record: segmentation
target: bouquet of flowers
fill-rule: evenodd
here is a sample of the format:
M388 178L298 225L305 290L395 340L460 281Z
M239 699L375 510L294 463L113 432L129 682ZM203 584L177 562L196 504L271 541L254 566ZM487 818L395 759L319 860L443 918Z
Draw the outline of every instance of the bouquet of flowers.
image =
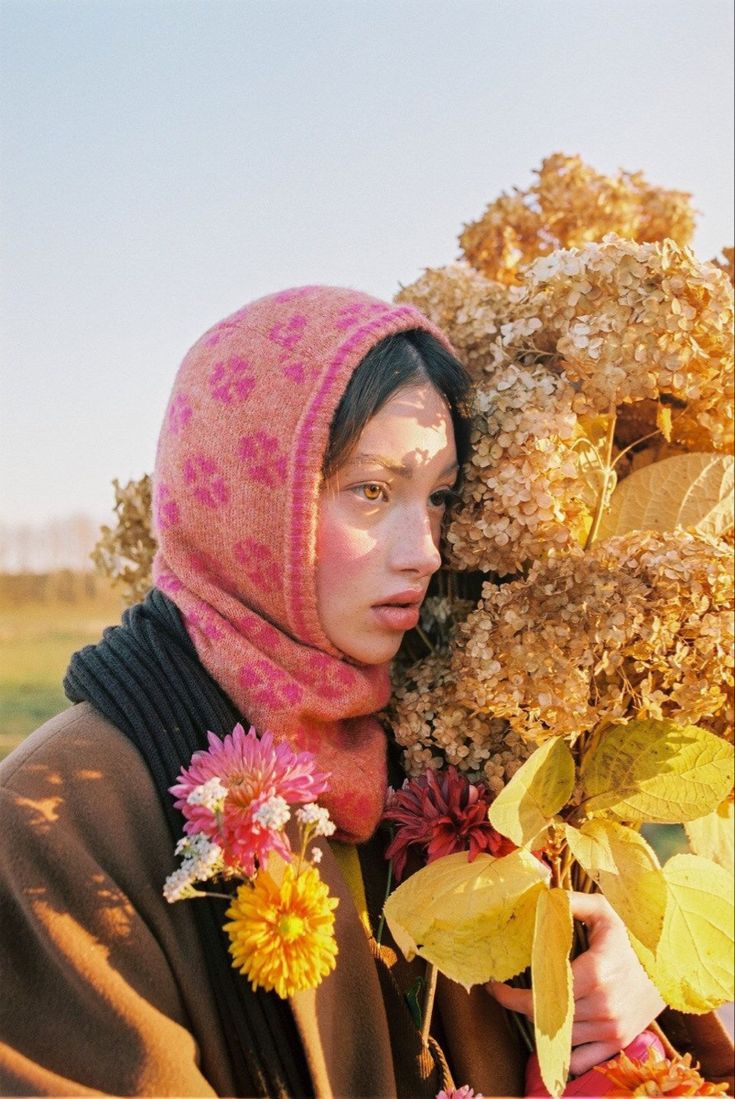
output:
M465 262L427 274L399 294L444 326L475 372L472 447L460 498L447 526L447 565L421 619L424 652L417 661L399 660L391 722L410 779L386 813L397 829L390 848L400 874L408 845L422 845L429 863L397 888L386 904L385 915L397 942L464 985L531 974L536 1043L544 1087L557 1096L567 1084L573 1011L570 957L585 945L570 913L569 890L602 891L625 924L632 946L666 1003L684 1012L703 1013L733 998L733 822L732 287L722 265L702 263L686 248L683 195L654 193L634 177L593 184L611 206L603 240L582 232L572 216L581 166L569 163L568 204L540 231L552 167L545 161L534 201L521 195L491 208L482 223L464 230ZM662 862L644 834L649 825L684 825L690 849ZM641 209L656 206L656 235Z
M333 927L337 900L331 897L319 874L320 849L308 846L316 837L332 835L335 829L327 811L314 801L326 788L328 775L316 771L313 754L293 751L287 744L275 743L269 731L259 737L252 726L247 734L239 723L223 740L209 732L209 750L196 752L171 789L177 807L185 817L184 835L175 848L183 863L165 880L164 895L169 902L198 897L219 897L228 902L225 925L234 966L251 982L252 989L262 988L284 998L304 989L317 987L335 966L337 950ZM298 839L295 852L286 831L294 805ZM212 884L231 887L229 892L212 890Z

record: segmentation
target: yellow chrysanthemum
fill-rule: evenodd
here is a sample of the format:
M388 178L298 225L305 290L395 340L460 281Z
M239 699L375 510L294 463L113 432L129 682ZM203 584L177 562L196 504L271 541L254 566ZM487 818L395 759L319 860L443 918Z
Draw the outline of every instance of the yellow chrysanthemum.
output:
M267 871L260 871L253 885L242 885L227 913L231 921L224 926L229 936L233 965L249 979L254 990L259 987L285 998L301 990L317 987L334 967L338 950L333 929L337 899L331 897L317 870L310 866L303 867L299 875L289 864L279 885Z

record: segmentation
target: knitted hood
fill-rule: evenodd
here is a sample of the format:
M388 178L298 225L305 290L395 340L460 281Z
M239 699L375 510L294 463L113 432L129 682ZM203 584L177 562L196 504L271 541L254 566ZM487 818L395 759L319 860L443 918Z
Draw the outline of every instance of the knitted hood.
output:
M373 715L389 698L388 666L358 666L333 647L322 629L317 608L315 556L321 469L332 419L354 369L375 344L390 334L417 328L427 330L449 348L446 338L414 307L391 305L350 289L306 286L262 298L215 325L189 351L178 372L160 436L154 478L154 522L158 548L154 563L154 583L177 604L202 663L255 728L316 754L321 767L332 775L325 801L344 839L359 840L369 837L381 815L385 791L385 734Z

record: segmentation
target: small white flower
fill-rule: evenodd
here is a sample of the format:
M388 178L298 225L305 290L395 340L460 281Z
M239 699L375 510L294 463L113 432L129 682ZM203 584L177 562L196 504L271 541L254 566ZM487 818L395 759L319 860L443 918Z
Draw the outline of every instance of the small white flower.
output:
M312 835L329 837L336 831L336 825L330 820L328 810L315 803L309 803L297 810L296 817L301 824L307 826L311 826L313 830Z
M311 850L311 864L318 865L322 860L323 852L318 847L313 847Z
M221 872L224 868L224 861L222 849L218 844L209 842L203 836L204 842L197 851L196 855L190 859L186 859L184 864L191 863L191 871L198 880L202 881L207 880Z
M186 859L197 859L201 857L210 857L211 852L215 851L221 856L221 848L202 833L195 833L193 834L186 834L179 839L175 849L175 854L181 856Z
M202 834L184 835L178 842L175 851L177 855L184 856L181 866L166 878L163 891L164 896L169 903L199 895L194 883L207 881L223 872L225 867L222 848Z
M282 796L274 795L261 804L253 813L253 821L266 830L281 830L289 820L291 815L288 804Z
M189 868L185 865L183 865L167 877L163 889L163 893L165 898L169 903L173 903L179 900L187 899L196 895L197 891L194 887L193 880Z
M187 803L191 805L200 805L215 813L222 812L227 794L227 788L223 785L218 777L213 777L193 789L187 797Z

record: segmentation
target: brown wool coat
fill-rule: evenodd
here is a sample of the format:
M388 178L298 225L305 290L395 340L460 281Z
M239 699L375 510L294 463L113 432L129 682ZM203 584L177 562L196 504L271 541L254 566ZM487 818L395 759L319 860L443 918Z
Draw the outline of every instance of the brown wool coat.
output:
M40 728L0 768L2 816L0 839L0 898L3 904L0 982L0 1095L116 1095L183 1096L232 1095L235 1087L192 916L192 901L167 906L161 895L162 882L175 867L172 844L151 778L138 752L127 739L86 704L79 704ZM334 857L326 845L320 871L340 903L337 910L338 966L316 991L297 995L292 1002L317 1097L431 1096L450 1079L424 1055L401 998L417 974L388 947L380 948L367 937ZM467 1082L487 1096L522 1096L524 1056L502 1010L479 988L469 994L445 981L438 990L437 1032L458 1086ZM710 1077L731 1071L731 1049L714 1017L698 1020L697 1054ZM377 912L386 876L381 855L362 851L365 886L371 912ZM686 1049L691 1043L691 1034L680 1029L676 1038Z
M3 824L0 842L0 894L2 898L2 943L0 1051L0 1095L233 1095L234 1083L193 920L191 901L167 905L160 892L166 876L176 867L172 844L151 778L135 746L84 702L58 716L32 735L0 768ZM422 1052L397 986L413 977L392 951L370 943L328 844L319 869L340 903L337 910L338 966L316 991L295 996L292 1005L318 1097L433 1095L446 1081ZM445 987L441 992L449 1049L459 1040L464 1053L456 1060L462 1083L471 1081L487 1095L522 1094L523 1059L500 1009L483 993ZM368 897L380 892L385 882L385 864L367 857L364 867ZM482 1003L482 1018L469 1012L474 999Z

